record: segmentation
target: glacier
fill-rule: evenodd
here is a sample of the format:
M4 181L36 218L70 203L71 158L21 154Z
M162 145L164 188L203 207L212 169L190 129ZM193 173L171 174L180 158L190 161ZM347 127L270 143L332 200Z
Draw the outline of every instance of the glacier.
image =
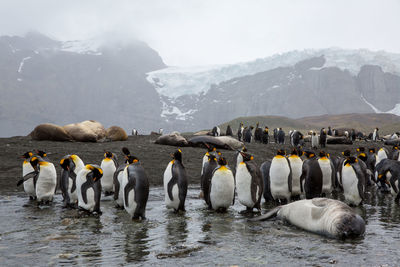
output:
M173 98L177 98L184 95L198 95L206 93L213 85L239 77L250 75L280 67L294 66L297 62L313 57L324 56L326 61L324 65L318 69L330 67L337 67L343 70L347 70L356 76L363 65L378 65L382 67L383 71L396 74L400 74L400 54L391 53L383 51L372 51L365 49L355 49L327 48L325 49L313 49L297 50L278 54L248 62L241 62L236 64L188 67L171 67L147 73L147 81L153 85L157 92L161 95Z

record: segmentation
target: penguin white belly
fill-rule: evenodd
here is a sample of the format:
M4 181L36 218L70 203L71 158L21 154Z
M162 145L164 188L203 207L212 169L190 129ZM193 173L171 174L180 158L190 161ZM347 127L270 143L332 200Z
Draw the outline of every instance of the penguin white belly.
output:
M322 172L323 177L322 178L322 193L330 194L332 191L332 179L331 181L332 174L332 170L331 166L330 161L329 159L318 159L319 164Z
M280 158L274 157L271 163L270 170L270 189L272 197L276 200L279 199L285 199L290 200L291 193L289 192L288 183L288 177L290 173L290 169L288 164L286 158L282 157Z
M34 197L36 196L36 191L34 185L33 177L24 182L23 184L24 190L29 196ZM28 174L34 171L33 167L32 166L29 162L25 161L24 160L23 166L23 170L22 175L23 177Z
M121 207L125 206L124 205L124 188L122 184L123 184L123 176L124 172L122 171L118 174L117 178L120 185L119 188L118 198L116 199L116 203Z
M128 199L128 204L127 206L125 201L124 203L124 207L128 214L130 214L130 216L133 216L137 206L137 203L135 201L135 191L133 188L132 191L131 189L127 195Z
M301 194L300 179L302 172L302 165L303 163L301 159L297 156L290 156L289 159L291 165L292 175L292 196L298 196Z
M81 194L78 195L78 206L84 209L92 212L94 210L95 202L94 195L94 191L92 187L89 187L87 190L86 194L87 198L87 203L84 202Z
M223 170L225 171L218 170L215 171L211 181L211 185L210 198L211 205L214 210L221 208L227 208L231 206L233 202L234 196L234 192L235 188L233 175L231 171Z
M56 175L56 171L54 165L51 163L46 163L46 165L41 165L40 168L40 172L37 180L36 187L36 195L39 202L42 201L52 201L55 192L57 180Z
M377 154L376 162L376 166L381 160L386 159L387 159L387 155L385 151L382 149L380 149Z
M236 171L237 170L240 163L243 162L243 156L239 153L237 157L236 167Z
M316 136L312 136L311 139L312 147L318 147L319 143L318 145L319 141L318 143L318 136L314 135Z
M172 188L172 195L173 199L172 201L169 197L168 190L168 184L169 182L172 178L172 167L173 163L171 162L170 162L167 167L164 173L164 185L165 199L165 203L167 208L172 208L177 210L179 206L179 191L178 186L176 183Z
M206 153L203 157L202 162L201 176L202 174L203 176L203 171L205 164L208 160L208 157Z
M36 196L36 191L34 185L33 177L24 182L23 184L24 190L29 196L34 197ZM34 170L30 163L26 161L24 161L23 166L23 171L22 173L23 177L28 174L34 171Z
M107 192L111 192L114 190L113 185L113 176L116 169L115 165L114 160L106 158L108 159L103 159L103 160L101 164L101 168L103 171L103 175L101 179L102 191Z
M73 185L73 181L70 177L69 179L68 188L68 193L70 197L70 203L74 203L78 200L77 189L75 188L74 192L71 192L71 190Z
M237 171L236 172L236 189L239 202L243 205L250 208L254 207L255 204L252 199L251 188L251 179L252 179L251 175L248 171L245 163L241 162L238 167Z
M359 193L358 188L358 181L357 176L352 166L344 166L342 170L342 179L344 194L345 199L349 204L358 205L360 204L362 200Z

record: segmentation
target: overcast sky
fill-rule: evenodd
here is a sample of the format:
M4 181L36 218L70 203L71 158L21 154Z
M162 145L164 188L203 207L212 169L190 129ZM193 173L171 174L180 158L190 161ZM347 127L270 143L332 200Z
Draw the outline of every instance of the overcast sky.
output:
M386 50L390 52L400 52L400 0L278 0L274 1L260 0L142 0L34 0L0 0L0 35L22 35L30 30L36 30L60 40L86 39L106 36L126 40L137 38L146 42L159 53L167 65L180 66L231 63L245 61L295 49L314 48L322 48L335 46L345 48L367 48L373 50Z

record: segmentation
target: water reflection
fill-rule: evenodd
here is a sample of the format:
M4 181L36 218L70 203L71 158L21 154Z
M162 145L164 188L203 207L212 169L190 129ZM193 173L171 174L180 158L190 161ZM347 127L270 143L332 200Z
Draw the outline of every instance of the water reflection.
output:
M142 261L146 260L146 256L150 254L149 246L148 242L149 238L148 229L149 229L148 222L132 222L132 223L123 227L123 231L125 235L124 246L125 255L125 259L127 263Z
M102 232L103 226L99 216L83 214L81 219L77 225L78 228L81 229L81 237L85 236L79 243L80 248L79 253L82 258L84 264L88 264L101 263L102 261L103 255L101 246L100 246L102 238Z
M184 214L178 214L168 211L166 220L166 236L165 240L168 248L182 246L185 244L188 237L188 227L187 223L188 217Z

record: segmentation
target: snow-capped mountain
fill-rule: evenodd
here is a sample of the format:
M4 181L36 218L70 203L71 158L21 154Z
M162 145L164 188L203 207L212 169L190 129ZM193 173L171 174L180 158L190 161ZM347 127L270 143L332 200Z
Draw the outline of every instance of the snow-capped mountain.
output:
M325 68L334 67L344 71L348 71L352 76L356 76L364 65L378 65L385 73L400 74L400 54L389 53L384 51L370 51L365 49L351 50L336 48L328 48L326 49L310 49L299 51L293 51L272 56L252 61L229 65L221 65L205 67L182 68L176 67L171 67L147 73L147 79L154 87L159 94L163 103L162 112L162 116L168 120L189 120L193 118L193 114L197 111L198 101L201 97L208 93L210 89L217 87L222 83L229 81L233 85L242 77L268 71L277 68L290 67L301 61L311 58L319 57L323 56L325 61L321 66L309 68L312 70L321 70ZM389 112L400 115L393 104L390 108L386 107L384 112ZM280 85L273 85L269 90L278 89ZM190 98L190 104L187 106L187 101L183 101L182 98ZM381 112L379 109L374 109L371 104L372 111ZM359 98L365 100L364 96L360 95ZM185 105L181 105L182 101Z

